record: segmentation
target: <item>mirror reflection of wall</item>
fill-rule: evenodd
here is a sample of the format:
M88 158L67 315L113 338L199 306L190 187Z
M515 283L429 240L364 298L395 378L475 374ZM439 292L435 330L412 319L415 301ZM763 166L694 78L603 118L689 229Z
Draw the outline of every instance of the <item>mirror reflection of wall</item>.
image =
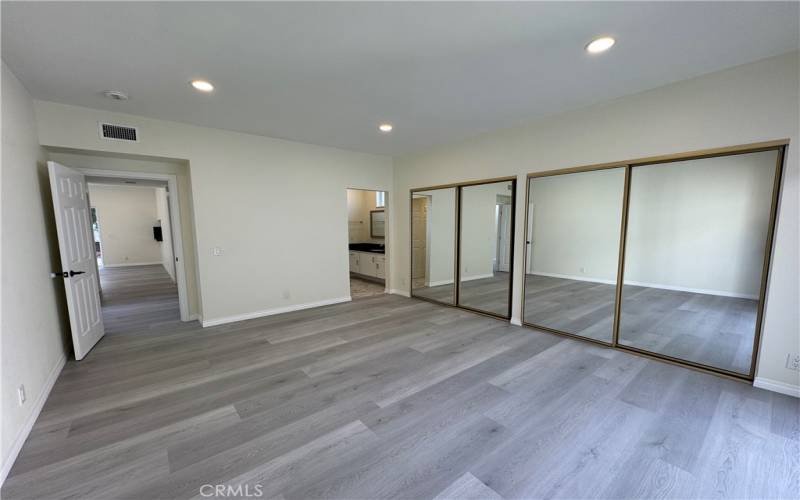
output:
M620 233L623 204L625 167L529 178L525 287L524 322L536 326L548 328L608 343L613 343L613 330Z
M779 151L758 152L632 167L623 291L619 337L620 344L740 374L750 374L752 361L758 306L774 183Z
M514 181L503 181L485 184L462 186L460 196L460 274L459 305L504 317L510 317L511 262L513 231L513 217Z
M411 205L412 219L411 227L412 241L412 268L411 285L412 295L450 304L455 303L455 288L454 284L455 264L455 234L456 188L443 188L412 193Z

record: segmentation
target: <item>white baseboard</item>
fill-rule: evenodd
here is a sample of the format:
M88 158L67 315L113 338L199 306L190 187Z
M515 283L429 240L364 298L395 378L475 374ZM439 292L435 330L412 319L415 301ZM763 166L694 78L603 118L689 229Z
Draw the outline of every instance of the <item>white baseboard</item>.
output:
M432 287L453 284L453 280L440 280L438 281L430 282L425 285L428 287Z
M533 272L535 273L528 273L528 275L551 277L581 281L599 283L614 285L616 284L616 280L605 279L597 278L593 278L585 276L578 276L559 274L555 273Z
M756 377L753 383L753 386L759 388L795 397L800 399L800 386L796 385L788 384L784 382L764 378Z
M163 267L163 262L154 262L134 263L112 264L104 264L102 267L110 268L125 267L141 266L162 265Z
M642 282L626 280L623 284L628 285L675 291L680 291L700 294L738 298L744 298L754 300L758 300L758 296L756 295L714 290L683 287L653 283ZM616 285L616 280L593 278L584 276L566 275L554 273L534 272L527 275L532 275L558 278L589 282L602 283L612 285Z
M189 315L186 321L188 322L198 320L196 321L200 321L202 324L202 316L199 314L196 313L194 314Z
M0 486L2 486L32 429L57 379L66 362L66 356L62 356L48 375L43 388L33 405L32 410L29 416L15 438L7 456L4 458L0 472Z
M391 294L400 295L406 297L410 297L410 293L406 290L398 289L392 289L388 292Z
M347 296L308 303L298 304L265 310L218 318L208 320L202 319L202 327L207 327L214 326L241 321L279 314L312 308L335 304L347 302L351 301L351 296Z
M623 285L630 285L676 291L680 291L700 294L738 298L744 298L754 300L758 300L758 295L737 293L724 291L704 289L681 287L669 285L647 283L634 281L625 281Z
M467 277L462 277L461 281L463 282L476 280L490 278L494 278L494 273L490 273L488 274L478 275ZM453 284L453 280L451 279L449 280L443 280L431 282L425 285L428 287L432 287Z
M522 326L522 323L520 319L515 317L512 317L510 321L511 324L517 326Z
M477 280L481 279L492 278L494 277L494 273L487 273L489 274L478 275L466 277L461 276L461 281L463 282Z

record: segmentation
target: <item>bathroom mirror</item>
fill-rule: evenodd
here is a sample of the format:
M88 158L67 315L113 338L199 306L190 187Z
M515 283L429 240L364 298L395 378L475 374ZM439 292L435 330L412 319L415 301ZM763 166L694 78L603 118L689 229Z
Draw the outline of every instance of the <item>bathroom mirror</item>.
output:
M413 296L448 304L455 304L455 285L454 280L455 268L456 200L456 187L412 192L411 197L411 292Z
M528 184L525 287L523 321L531 326L542 327L611 344L613 340L614 319L625 175L625 166L616 168L530 177Z
M460 237L459 252L460 271L458 304L468 308L505 318L510 318L510 303L513 245L515 180L462 186L460 193Z
M624 276L618 341L620 345L740 375L752 374L760 297L763 293L766 248L770 231L774 187L781 152L773 150L635 166L631 170Z
M385 238L385 212L382 210L371 210L370 213L370 234L372 238Z

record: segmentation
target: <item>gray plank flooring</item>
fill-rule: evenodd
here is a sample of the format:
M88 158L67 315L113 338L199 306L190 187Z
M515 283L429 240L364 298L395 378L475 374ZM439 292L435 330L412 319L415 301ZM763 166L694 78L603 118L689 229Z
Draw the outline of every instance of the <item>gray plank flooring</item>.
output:
M203 484L261 491L263 498L294 499L448 498L797 498L800 487L800 401L738 382L524 328L464 311L387 294L347 303L203 329L196 323L165 322L153 300L139 290L139 300L119 294L127 313L154 308L150 325L144 313L136 321L120 322L118 335L107 335L83 362L68 361L2 490L3 499L96 498L102 499L201 498Z
M757 310L756 300L625 285L623 289L622 314L620 328L620 343L642 349L747 375L750 369ZM525 322L555 329L611 343L614 312L615 286L606 284L534 275L526 275Z
M511 285L509 273L505 272L495 271L492 277L465 281L461 283L459 304L476 309L498 315L505 316L509 315L509 289ZM449 304L454 302L454 288L453 284L429 287L419 284L413 290L414 295Z
M178 323L180 319L177 285L173 282L162 265L149 265L145 266L115 267L100 267L101 299L104 324L107 334L124 333L134 333L164 323Z

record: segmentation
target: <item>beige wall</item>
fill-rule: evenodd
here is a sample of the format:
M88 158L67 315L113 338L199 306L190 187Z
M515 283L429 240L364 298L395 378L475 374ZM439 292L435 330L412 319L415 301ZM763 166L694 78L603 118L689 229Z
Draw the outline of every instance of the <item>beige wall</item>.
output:
M370 212L379 209L376 205L376 191L360 190L347 189L349 236L349 243L374 243L385 244L385 238L373 238L371 235L370 222ZM385 207L380 209L386 211Z
M100 232L103 265L110 267L143 264L153 264L162 262L161 245L153 238L153 228L158 218L156 192L156 187L147 187L89 184L89 192L91 204L96 210Z
M489 134L455 145L439 148L428 153L395 159L394 179L396 206L394 210L392 249L394 253L393 287L408 290L409 260L408 189L412 188L517 174L519 187L525 184L525 173L784 138L790 138L780 207L757 377L790 388L800 388L800 374L785 368L786 354L800 351L800 285L798 264L799 246L798 157L800 92L798 53L794 52L626 97L607 103L551 117L528 125ZM522 269L524 237L523 223L516 226L515 270ZM513 319L520 321L521 273L517 270L514 282ZM516 218L522 222L524 215L524 196L518 196Z
M185 159L189 165L196 233L197 264L202 315L206 322L224 321L322 303L347 299L349 295L347 206L345 192L348 187L392 191L392 162L390 158L145 118L47 102L35 101L40 144L51 147ZM98 121L109 121L139 127L140 143L101 140L97 127ZM221 256L211 254L214 247L222 248Z
M38 143L32 100L25 89L3 63L2 70L2 312L0 335L0 404L2 408L2 476L3 480L14 457L9 454L18 451L48 391L70 350L67 343L69 333L65 325L66 307L62 280L49 278L50 270L61 270L45 153ZM21 407L18 402L17 388L24 383L27 400Z
M202 311L200 298L194 216L189 167L186 162L141 156L134 157L111 153L98 153L57 148L49 148L47 158L69 167L100 170L110 170L130 172L165 174L175 175L177 182L179 213L183 246L183 259L186 278L188 306L190 317L202 317Z

